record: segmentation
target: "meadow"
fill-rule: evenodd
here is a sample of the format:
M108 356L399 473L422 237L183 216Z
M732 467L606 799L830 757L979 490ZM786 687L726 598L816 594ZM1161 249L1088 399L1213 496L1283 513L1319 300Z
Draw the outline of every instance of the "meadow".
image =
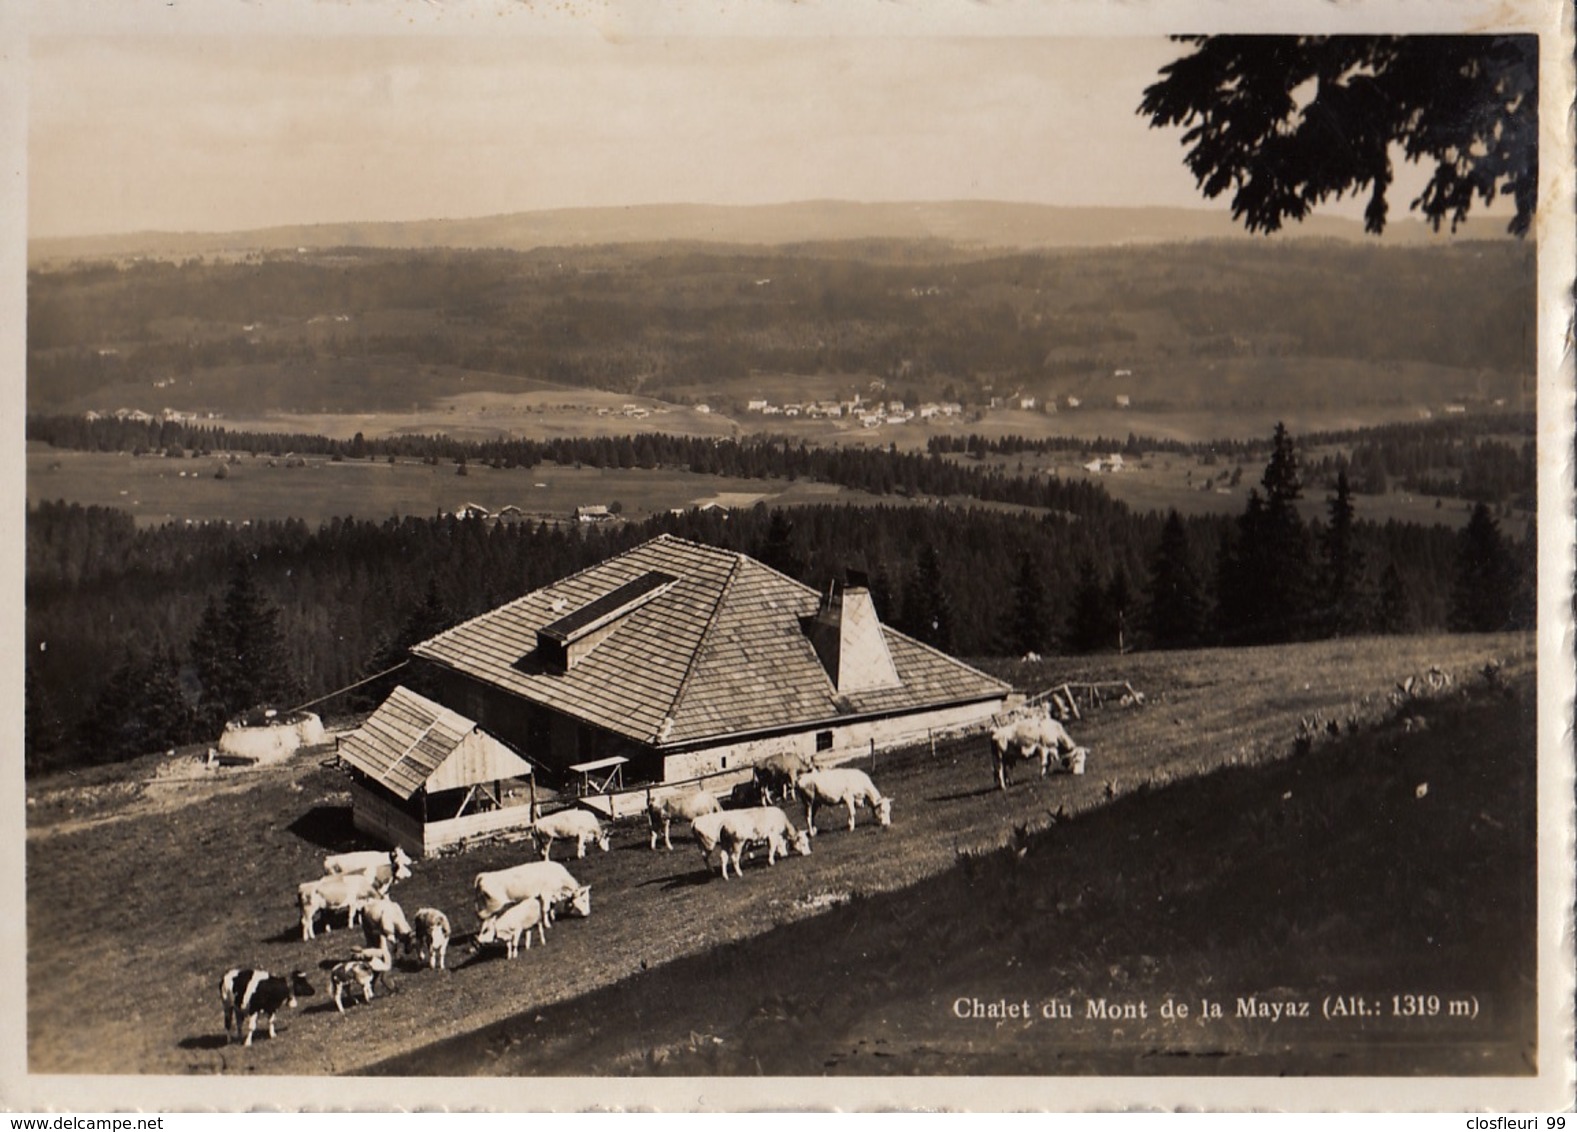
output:
M747 479L704 475L676 469L624 469L543 465L536 468L493 469L476 463L461 477L453 463L395 462L304 457L304 463L244 455L233 465L217 457L182 457L62 451L34 444L28 448L28 503L55 499L128 511L142 527L167 523L301 519L314 527L337 516L375 520L404 515L428 517L476 504L494 511L509 505L520 507L531 520L568 521L578 506L621 504L624 517L637 520L666 510L717 502L727 507L876 502L878 497L830 484Z
M339 1016L321 992L281 1019L279 1037L243 1050L222 1036L217 979L231 965L306 969L321 987L326 966L360 942L338 931L302 942L293 903L295 883L316 875L324 852L354 847L345 782L326 747L267 770L179 777L186 753L30 782L27 845L28 1060L33 1073L428 1074L1273 1072L1507 1074L1531 1072L1533 660L1531 635L1353 639L1298 646L998 664L997 671L1030 693L1067 679L1127 679L1148 698L1139 709L1107 704L1071 726L1092 753L1085 777L1023 777L1006 794L995 789L982 736L881 752L866 766L895 802L892 828L845 830L829 815L811 857L747 864L742 879L718 880L690 845L652 853L643 820L617 825L612 850L569 865L594 890L591 918L562 920L542 947L513 960L467 948L471 876L529 858L528 846L493 845L423 863L394 893L405 908L443 907L460 933L447 974L401 967L395 992ZM1344 991L1388 996L1417 988L1482 1004L1482 1016L1279 1029L1239 1020L1205 1032L1176 1026L964 1027L947 1013L956 996L1160 998L1319 998ZM1448 695L1392 706L1396 682L1433 664L1458 677ZM1298 720L1319 712L1344 733L1298 752ZM95 988L136 983L136 1009ZM1475 675L1498 658L1507 692Z

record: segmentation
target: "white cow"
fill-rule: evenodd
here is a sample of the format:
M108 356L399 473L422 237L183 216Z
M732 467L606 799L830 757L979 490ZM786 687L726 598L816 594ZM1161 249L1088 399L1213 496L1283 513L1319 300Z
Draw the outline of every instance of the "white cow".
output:
M399 904L385 897L376 897L365 902L361 908L361 923L368 946L379 946L390 948L392 943L398 943L408 955L415 940L414 933Z
M650 848L656 851L659 826L665 847L671 851L670 830L672 821L679 820L693 823L695 819L705 814L718 813L721 808L715 796L706 790L698 790L687 794L670 794L659 797L648 795L647 813L650 829Z
M410 867L413 861L400 846L390 851L375 850L357 851L330 855L324 858L324 875L370 872L388 876L392 881L408 879L413 875Z
M539 818L533 827L533 833L544 860L549 859L552 844L555 839L575 840L577 858L584 858L587 842L595 841L605 853L610 847L609 836L596 815L590 811L579 809L567 809Z
M590 886L580 885L562 864L550 861L536 861L497 871L477 874L473 882L476 915L480 921L485 921L511 904L539 896L544 899L549 926L556 912L567 910L582 916L590 916Z
M425 907L416 912L412 920L418 951L418 959L430 968L446 969L446 954L452 931L449 919L443 912L433 908Z
M517 958L522 937L528 950L531 946L531 934L533 927L537 930L540 942L545 945L546 901L540 896L519 901L484 921L474 940L475 948L494 942L503 942L506 947L506 958Z
M852 831L856 826L856 810L858 805L863 804L869 807L881 827L890 827L892 799L882 795L865 772L852 768L831 768L803 774L798 781L799 792L805 803L808 833L813 836L818 833L814 820L816 805L846 805L848 810L848 828Z
M1048 773L1053 755L1057 755L1058 769L1082 775L1087 750L1078 747L1061 723L1047 715L1036 715L1009 722L993 730L990 735L995 777L999 788L1005 791L1010 777L1009 770L1018 761L1039 760L1042 778ZM1082 749L1085 757L1075 757Z
M359 920L361 907L369 900L386 895L390 884L366 873L351 873L330 875L299 885L297 902L300 913L303 941L315 938L315 921L319 912L347 912L347 926L354 926Z
M731 859L736 875L741 875L742 854L748 845L765 842L768 850L768 864L773 865L778 856L788 856L790 843L801 856L810 856L811 848L808 834L795 828L780 808L763 806L702 816L693 823L692 831L709 870L711 854L714 849L720 853L721 876L726 880Z

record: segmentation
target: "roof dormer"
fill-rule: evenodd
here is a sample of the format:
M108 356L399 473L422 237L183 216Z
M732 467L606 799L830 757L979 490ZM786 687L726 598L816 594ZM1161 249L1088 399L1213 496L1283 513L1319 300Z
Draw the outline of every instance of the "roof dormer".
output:
M615 630L624 618L668 590L679 580L676 576L658 571L648 572L598 597L537 630L537 653L547 667L558 672L567 672L588 655Z

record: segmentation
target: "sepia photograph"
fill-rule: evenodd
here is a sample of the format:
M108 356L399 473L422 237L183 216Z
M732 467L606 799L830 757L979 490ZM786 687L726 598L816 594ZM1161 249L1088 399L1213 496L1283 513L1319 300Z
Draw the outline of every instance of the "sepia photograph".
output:
M6 406L13 456L12 750L4 896L10 916L0 1106L12 1111L948 1109L1569 1110L1573 1098L1573 165L1571 16L1541 4L1359 2L1295 15L1268 4L722 5L400 3L66 3L1 12Z

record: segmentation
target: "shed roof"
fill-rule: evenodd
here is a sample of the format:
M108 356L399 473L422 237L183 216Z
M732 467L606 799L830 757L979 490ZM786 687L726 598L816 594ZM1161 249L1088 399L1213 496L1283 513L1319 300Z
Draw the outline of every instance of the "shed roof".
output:
M358 730L340 740L339 756L400 798L407 799L425 786L433 791L522 776L532 772L525 761L464 716L399 685Z
M818 612L819 593L744 555L664 535L455 627L415 647L417 655L642 744L663 750L739 734L834 723L851 716L903 713L1003 697L1010 689L1006 684L886 626L880 626L899 681L891 686L838 693L801 625ZM537 655L538 632L571 611L589 607L653 571L677 580L615 621L606 638L566 672Z

